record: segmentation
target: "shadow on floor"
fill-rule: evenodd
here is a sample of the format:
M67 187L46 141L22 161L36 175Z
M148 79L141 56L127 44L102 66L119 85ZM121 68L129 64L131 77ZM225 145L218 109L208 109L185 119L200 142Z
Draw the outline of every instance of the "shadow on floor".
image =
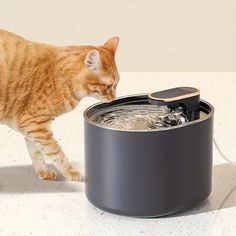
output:
M42 193L65 192L84 192L84 184L80 182L66 182L62 176L58 174L58 178L57 181L47 181L38 179L36 175L32 166L30 165L23 166L18 166L0 167L0 194L17 193ZM49 165L49 168L56 169Z
M236 167L232 165L228 164L222 164L218 165L215 165L213 168L212 191L208 199L198 205L194 207L190 210L175 214L171 216L166 216L169 217L178 217L198 214L206 212L209 212L214 211L219 209L223 209L227 208L236 207Z
M58 181L47 181L39 180L36 175L31 164L26 166L20 166L0 167L0 194L17 193L36 193L79 192L84 192L84 183L69 182L65 182L62 176L59 176ZM173 217L178 217L197 214L206 212L210 212L218 209L236 207L236 167L228 164L222 164L220 165L215 165L213 168L213 185L212 192L208 199L191 210L186 211L178 214L173 215ZM51 165L50 168L54 168ZM171 215L166 217L172 217Z

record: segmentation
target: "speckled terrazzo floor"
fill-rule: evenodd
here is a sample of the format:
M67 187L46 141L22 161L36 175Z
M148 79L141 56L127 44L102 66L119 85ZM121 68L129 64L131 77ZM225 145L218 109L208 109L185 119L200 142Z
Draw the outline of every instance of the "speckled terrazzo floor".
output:
M232 236L236 235L236 167L228 164L222 159L214 147L213 188L209 199L192 210L168 217L152 219L139 219L114 215L101 211L90 204L87 200L84 193L84 183L74 183L64 182L61 178L58 182L39 181L35 175L25 147L23 138L18 134L4 126L0 126L0 235L64 235L93 235L100 236L107 235L111 236L122 235L159 235L197 235L223 235ZM178 86L192 86L200 88L202 98L212 103L215 107L215 136L222 149L232 160L236 161L236 150L235 146L236 134L235 118L236 114L236 73L146 73L126 72L121 74L121 80L117 90L118 96L130 94L150 92ZM55 134L71 161L84 173L83 167L84 159L83 136L83 119L82 112L89 105L97 101L91 98L85 98L76 110L57 119L53 126Z

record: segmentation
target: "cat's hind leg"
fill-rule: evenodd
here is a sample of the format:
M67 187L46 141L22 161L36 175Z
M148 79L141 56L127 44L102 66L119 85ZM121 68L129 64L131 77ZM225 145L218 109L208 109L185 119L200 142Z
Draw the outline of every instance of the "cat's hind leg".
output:
M55 171L51 169L47 168L46 164L45 163L44 157L42 153L37 147L34 143L25 138L26 145L33 164L34 169L36 173L40 179L49 180L55 180L57 176Z

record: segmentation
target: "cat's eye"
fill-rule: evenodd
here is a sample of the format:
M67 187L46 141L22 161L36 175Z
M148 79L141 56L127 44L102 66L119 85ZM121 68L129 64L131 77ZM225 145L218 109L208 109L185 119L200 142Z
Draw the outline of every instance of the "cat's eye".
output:
M109 85L107 85L107 89L110 90L112 89L113 85L111 84Z

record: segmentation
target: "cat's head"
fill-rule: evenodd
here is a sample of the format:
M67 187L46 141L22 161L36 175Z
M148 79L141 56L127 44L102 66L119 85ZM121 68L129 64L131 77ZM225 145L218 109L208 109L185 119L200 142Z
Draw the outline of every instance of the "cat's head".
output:
M85 69L85 74L83 86L85 95L108 101L113 100L116 96L116 87L119 81L119 76L117 68L115 61L115 54L119 41L119 37L112 37L102 46L89 50L85 57L84 61Z

